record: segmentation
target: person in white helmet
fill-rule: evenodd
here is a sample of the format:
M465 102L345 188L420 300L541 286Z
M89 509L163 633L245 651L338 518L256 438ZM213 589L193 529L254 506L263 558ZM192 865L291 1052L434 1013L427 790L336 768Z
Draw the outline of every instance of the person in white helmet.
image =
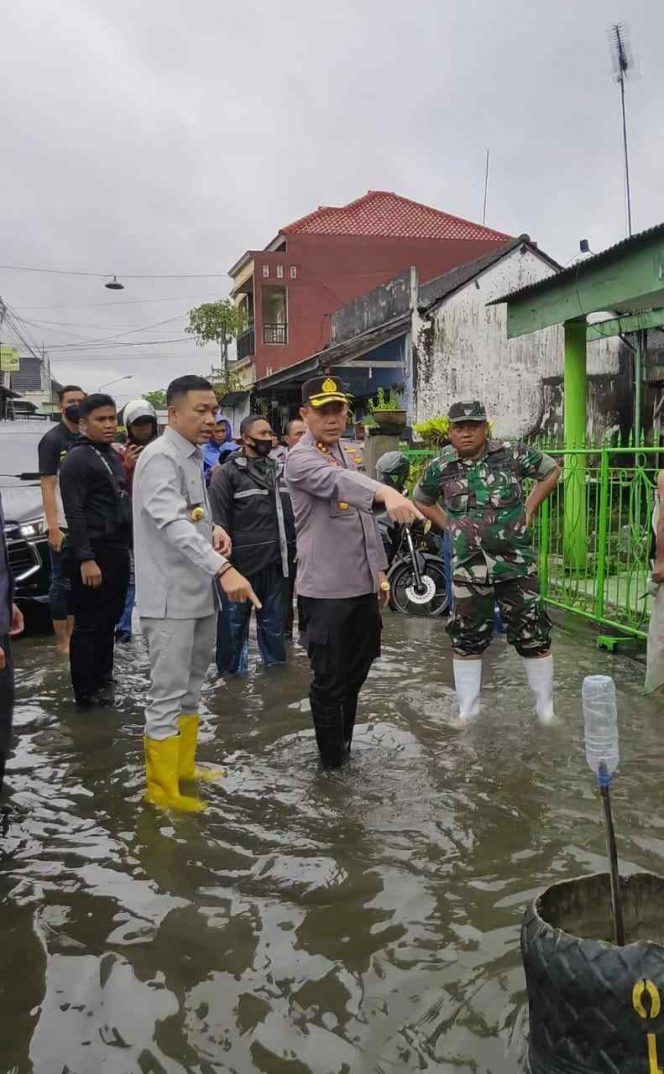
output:
M149 402L142 398L137 398L126 404L123 413L123 420L127 433L127 442L115 446L123 461L127 491L131 497L134 470L139 457L145 446L158 436L158 426L156 410ZM132 554L130 576L123 613L117 624L115 634L116 641L127 643L132 639L132 615L135 603L135 580Z

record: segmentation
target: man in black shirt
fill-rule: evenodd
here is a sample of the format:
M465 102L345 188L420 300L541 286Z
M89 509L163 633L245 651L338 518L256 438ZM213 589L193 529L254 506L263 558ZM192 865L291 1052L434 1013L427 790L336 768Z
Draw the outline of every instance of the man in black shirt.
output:
M213 521L224 528L232 542L231 562L249 581L262 606L256 612L258 645L263 664L268 667L286 662L285 634L289 575L294 558L295 534L290 497L279 488L278 464L269 456L272 449L272 433L269 423L260 415L249 415L241 423L242 450L214 472L209 489ZM244 673L248 670L248 640L251 606L231 602L221 590L221 609L218 620L216 662L220 675Z
M59 407L62 420L45 434L38 446L39 469L46 527L48 532L51 566L51 576L49 596L51 614L58 652L67 655L69 648L69 642L74 620L69 614L69 598L70 584L63 570L62 555L61 551L64 538L65 519L58 484L58 475L62 459L78 438L79 420L79 407L86 395L77 385L67 385L59 390Z
M130 512L122 462L112 447L117 428L117 415L114 401L109 395L95 394L87 397L80 406L80 436L63 461L60 471L60 485L68 530L65 551L69 576L71 580L74 626L70 647L70 667L75 699L78 705L109 701L109 687L112 682L115 625L123 609L129 574Z

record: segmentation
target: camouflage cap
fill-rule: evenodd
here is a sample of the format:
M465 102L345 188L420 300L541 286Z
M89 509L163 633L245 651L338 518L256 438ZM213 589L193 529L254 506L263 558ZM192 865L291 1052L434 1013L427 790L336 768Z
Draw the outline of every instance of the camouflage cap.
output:
M450 423L469 421L486 422L487 418L486 410L484 404L479 401L475 400L474 401L456 402L449 408L448 417Z

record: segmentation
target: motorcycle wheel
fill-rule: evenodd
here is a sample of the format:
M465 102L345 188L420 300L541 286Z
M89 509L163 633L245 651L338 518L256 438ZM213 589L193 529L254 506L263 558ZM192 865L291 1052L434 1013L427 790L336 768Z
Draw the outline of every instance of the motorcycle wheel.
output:
M431 579L435 587L435 594L427 604L418 604L409 599L407 591L415 582L412 566L409 562L401 562L388 576L391 588L390 597L390 605L392 609L400 613L422 617L434 617L442 615L447 608L448 604L446 582L442 564L426 559L422 574Z

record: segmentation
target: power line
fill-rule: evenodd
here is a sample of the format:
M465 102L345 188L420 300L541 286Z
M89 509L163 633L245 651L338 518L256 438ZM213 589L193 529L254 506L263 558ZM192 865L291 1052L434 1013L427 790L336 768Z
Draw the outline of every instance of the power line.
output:
M228 273L218 274L209 273L205 274L152 274L104 273L31 267L27 266L0 265L0 270L62 275L94 278L101 279L107 279L117 274L124 279L152 279L156 280L169 279L202 279L211 278L228 279Z
M160 298L124 300L110 298L104 302L79 304L70 305L61 303L49 305L40 305L34 306L24 305L12 307L16 310L33 309L55 309L59 310L72 309L105 308L114 310L121 306L149 304L168 302L196 300L200 302L200 298L208 298L217 295L217 291L204 294L206 295L175 296Z
M182 320L187 312L173 317L134 328L129 328L125 331L113 334L103 337L83 339L82 343L75 346L81 346L101 344L110 340L115 340L122 337L144 331L167 324ZM49 322L40 322L32 321L22 318L23 322L38 327ZM68 343L58 343L53 346L64 347L71 346Z
M169 339L159 339L140 341L120 341L104 343L89 344L53 344L47 349L54 350L76 350L74 351L109 350L115 348L128 348L135 347L168 345L177 343L182 344L187 343L191 345L193 341L192 337L185 336Z
M96 356L91 358L85 357L78 357L68 358L64 356L57 356L52 362L63 365L72 363L88 362L88 364L96 363L112 365L117 362L124 361L130 361L134 362L145 361L183 361L187 359L187 356L155 354L153 355L113 355L108 357ZM209 356L200 355L201 360L209 363ZM192 355L191 360L193 361L198 356Z

